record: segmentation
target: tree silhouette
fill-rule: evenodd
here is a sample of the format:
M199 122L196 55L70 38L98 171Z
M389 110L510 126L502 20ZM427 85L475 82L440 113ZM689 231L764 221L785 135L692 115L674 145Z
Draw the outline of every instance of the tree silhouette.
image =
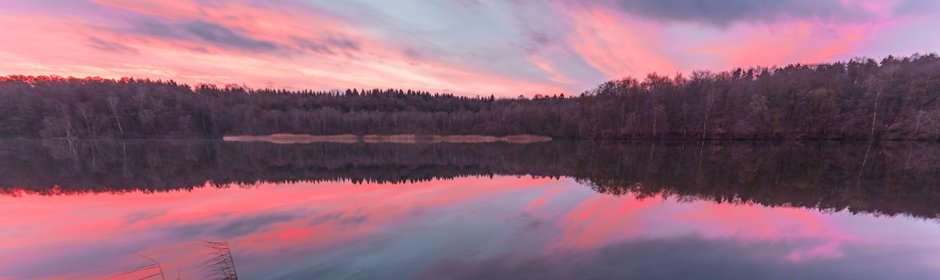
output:
M193 87L174 82L139 79L66 78L53 76L0 76L0 137L127 138L218 138L224 135L259 135L279 133L327 134L477 134L501 136L513 134L532 134L571 139L726 139L940 140L940 57L930 54L900 58L888 57L879 62L869 59L811 65L798 64L771 68L758 67L714 73L703 71L673 77L651 74L641 80L628 78L606 82L573 98L562 95L538 95L533 98L470 97L401 89L328 91L253 89L232 85L222 87L202 84Z

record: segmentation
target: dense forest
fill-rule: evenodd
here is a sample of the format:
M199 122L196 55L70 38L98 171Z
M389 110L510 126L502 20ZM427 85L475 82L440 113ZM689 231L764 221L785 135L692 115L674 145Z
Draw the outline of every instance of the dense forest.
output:
M469 134L490 135L531 134L570 139L883 139L940 140L940 57L932 54L900 58L856 59L845 62L765 68L760 67L719 72L695 72L690 75L664 76L652 73L642 80L630 78L606 82L577 96L537 95L531 98L495 98L491 95L474 97L396 89L378 90L296 91L246 88L241 86L187 85L174 82L137 79L66 78L43 76L0 76L0 137L137 138L165 137L182 138L218 138L224 135L260 135L276 133L298 133L322 135L349 134Z
M287 145L264 143L227 142L216 140L82 140L70 141L50 139L46 140L0 140L0 195L43 194L47 195L113 192L186 190L211 186L232 187L242 185L253 187L260 182L275 183L333 181L388 183L392 184L469 176L524 176L573 178L600 193L646 197L662 196L730 203L757 203L769 206L787 206L893 215L900 214L926 218L940 218L940 188L935 187L940 177L940 146L922 142L844 143L826 141L753 143L727 141L708 143L684 141L557 141L522 145L505 143L461 144L322 143Z

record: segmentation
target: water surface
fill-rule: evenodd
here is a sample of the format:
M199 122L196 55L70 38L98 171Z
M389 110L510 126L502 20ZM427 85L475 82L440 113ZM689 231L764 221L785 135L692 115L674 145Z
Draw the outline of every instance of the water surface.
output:
M539 144L320 144L286 145L185 140L173 141L13 141L0 142L0 279L136 279L152 274L154 269L123 273L158 260L168 279L202 279L207 276L205 241L229 240L240 279L386 279L390 278L455 279L507 278L516 279L624 278L643 279L937 279L940 275L940 195L937 157L940 147L925 144L743 143L613 143L555 142Z

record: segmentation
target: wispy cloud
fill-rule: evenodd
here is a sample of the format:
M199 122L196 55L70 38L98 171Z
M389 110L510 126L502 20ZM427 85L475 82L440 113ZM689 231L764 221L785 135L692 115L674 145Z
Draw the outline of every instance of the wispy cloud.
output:
M331 55L337 54L337 52L347 53L359 51L360 47L359 43L347 38L340 38L329 36L315 40L298 37L292 37L293 42L301 49L320 54Z
M760 0L615 0L617 6L627 13L656 20L699 23L717 26L725 26L739 22L774 22L782 20L808 20L861 21L874 19L875 15L858 5L854 5L850 2L839 0L776 0L772 1Z
M940 23L940 5L926 0L776 0L612 0L488 1L392 2L371 0L283 2L230 1L70 1L59 3L18 0L0 0L4 7L0 12L0 62L5 66L2 74L41 74L151 77L193 83L242 83L257 87L310 88L314 89L396 87L470 94L511 96L581 92L602 81L625 76L642 77L651 72L665 73L802 62L807 63L862 56L904 55L911 51L936 51L938 31L927 27Z
M136 49L119 43L105 41L101 39L94 37L89 37L88 39L89 45L93 48L106 52L120 54L135 54L139 53Z
M240 34L218 24L199 20L195 20L181 25L182 28L207 43L214 44L219 46L251 51L266 51L278 49L278 45L272 42L255 39Z
M134 35L148 37L152 37L161 39L188 40L196 44L200 44L209 45L222 48L247 51L272 51L284 48L276 43L271 41L256 39L248 35L217 23L209 22L204 20L198 19L181 22L164 21L153 18L148 18L143 20L138 20L131 23L131 31Z

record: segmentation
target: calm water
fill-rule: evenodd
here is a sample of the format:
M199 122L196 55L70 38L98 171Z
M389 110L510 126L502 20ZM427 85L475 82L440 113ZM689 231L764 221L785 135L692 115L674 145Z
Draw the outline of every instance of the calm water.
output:
M613 278L656 279L940 279L940 146L909 143L868 144L800 143L614 143L558 142L525 145L503 144L325 144L291 145L232 143L209 141L92 141L80 142L0 140L0 279L138 279L156 273L157 267L124 273L158 261L168 279L204 279L210 271L205 263L213 252L204 242L228 240L240 279L491 279L594 279Z

